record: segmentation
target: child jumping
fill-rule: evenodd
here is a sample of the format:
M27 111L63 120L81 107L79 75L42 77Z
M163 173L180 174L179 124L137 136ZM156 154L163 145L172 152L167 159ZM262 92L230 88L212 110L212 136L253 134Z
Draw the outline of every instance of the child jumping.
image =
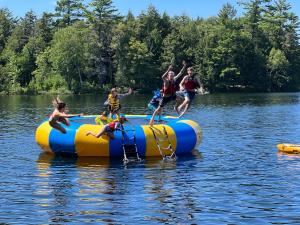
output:
M193 67L189 67L187 70L187 74L188 73L182 80L180 84L180 90L182 91L177 92L177 95L183 98L184 98L184 100L182 104L180 106L176 107L176 110L179 115L179 117L181 117L185 114L191 103L195 97L196 93L198 88L200 88L200 82L196 76L195 76Z
M153 113L158 107L160 103L162 100L162 90L158 90L154 92L154 95L148 104L148 110L149 110ZM161 112L159 112L159 122L161 119Z
M158 107L154 112L150 120L149 125L153 126L154 120L156 115L161 113L163 107L169 102L174 100L175 102L176 98L176 90L177 88L176 81L182 76L186 66L186 62L184 60L183 62L183 66L180 72L175 76L172 65L170 65L167 71L162 75L163 85L162 91L163 93L163 97Z
M58 130L64 134L66 133L66 129L63 127L62 127L60 123L62 123L69 127L70 123L69 118L77 116L81 116L84 114L67 114L65 113L66 109L66 104L57 97L52 101L54 107L55 107L54 111L52 113L49 118L49 125L54 128Z

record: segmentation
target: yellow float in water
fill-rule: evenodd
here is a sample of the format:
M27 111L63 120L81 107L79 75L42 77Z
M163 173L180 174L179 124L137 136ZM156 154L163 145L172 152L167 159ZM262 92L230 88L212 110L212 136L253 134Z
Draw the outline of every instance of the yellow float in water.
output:
M299 144L295 144L281 143L283 144L278 144L277 147L279 151L287 153L299 154L300 152L300 146Z

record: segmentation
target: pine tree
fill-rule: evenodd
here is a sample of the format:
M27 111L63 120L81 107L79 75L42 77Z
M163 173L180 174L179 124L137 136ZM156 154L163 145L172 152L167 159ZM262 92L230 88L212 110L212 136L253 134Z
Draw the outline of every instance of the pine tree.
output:
M55 9L56 13L52 16L54 16L59 19L57 21L58 26L62 27L69 26L75 22L76 21L81 20L79 19L83 17L83 0L58 0L57 3L57 5Z
M94 55L93 59L95 67L95 74L97 74L100 85L114 82L114 78L113 73L114 72L113 59L115 52L111 47L113 35L113 28L118 22L121 18L119 15L118 11L112 4L112 0L92 0L89 5L85 11L85 16L87 17L88 21L93 29L98 41L98 48L95 48L93 54Z

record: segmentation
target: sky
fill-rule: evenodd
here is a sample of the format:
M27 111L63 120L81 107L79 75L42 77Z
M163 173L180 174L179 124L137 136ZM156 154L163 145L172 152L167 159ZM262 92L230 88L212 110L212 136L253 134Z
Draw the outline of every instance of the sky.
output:
M201 17L206 18L212 16L216 16L224 4L228 2L229 3L236 7L239 16L242 12L242 9L238 5L236 0L113 0L113 4L119 11L121 15L126 15L129 9L136 16L140 14L141 11L146 11L149 5L154 6L160 12L167 12L167 14L171 16L180 15L184 14L193 18ZM27 11L32 10L37 14L40 15L44 12L53 12L56 4L56 0L0 0L0 8L8 8L12 12L14 16L22 17ZM292 6L292 12L296 13L296 15L300 17L300 0L287 0Z

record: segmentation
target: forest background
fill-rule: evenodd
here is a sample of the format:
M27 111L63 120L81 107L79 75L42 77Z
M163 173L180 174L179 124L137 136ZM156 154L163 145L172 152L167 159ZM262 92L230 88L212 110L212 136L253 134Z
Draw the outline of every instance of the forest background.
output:
M175 72L179 72L182 61L186 60L189 66L193 66L204 87L211 92L252 92L298 91L300 86L300 64L299 19L292 11L291 6L286 0L251 0L240 2L245 12L239 17L235 8L226 3L215 17L203 18L191 18L185 15L171 17L166 13L159 13L155 7L149 6L148 10L135 16L129 11L126 16L121 16L111 0L92 0L88 2L80 0L59 0L53 13L43 13L39 18L32 10L20 18L16 17L6 8L0 8L0 94L9 94L73 93L77 94L84 93L103 92L115 86L122 87L132 87L142 92L147 92L161 87L161 76L170 64L174 66Z

